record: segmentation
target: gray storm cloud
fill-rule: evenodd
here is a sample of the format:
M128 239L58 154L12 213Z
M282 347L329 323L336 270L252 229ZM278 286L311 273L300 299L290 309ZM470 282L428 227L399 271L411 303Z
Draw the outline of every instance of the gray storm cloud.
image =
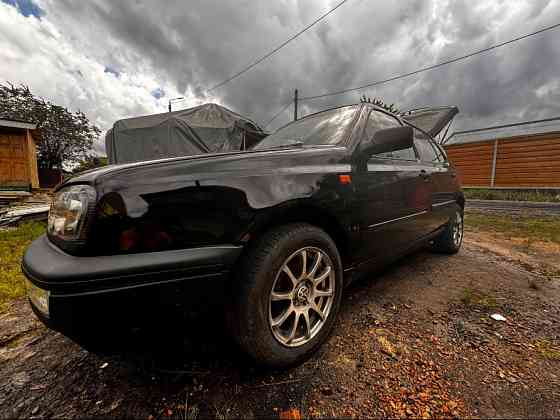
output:
M225 105L262 123L268 120L280 107L291 99L295 87L303 97L363 84L407 72L506 40L560 21L560 2L543 0L495 1L412 0L393 2L370 0L350 0L327 18L257 67L208 95L207 89L226 78L286 39L338 2L332 1L306 0L289 0L273 2L249 1L103 1L82 2L45 0L40 3L46 14L41 18L59 29L68 43L102 66L116 69L127 74L148 74L168 92L170 85L179 94L189 90L201 101L217 99ZM450 104L458 105L462 112L455 128L466 128L560 115L559 97L560 35L559 29L456 64L375 88L303 103L300 108L306 113L341 104L356 102L362 94L381 97L403 109L409 107ZM97 112L95 105L89 108L90 113L102 112L104 123L137 113L160 112L167 98L163 96L157 109L131 101ZM275 121L271 128L277 127L291 119L291 109ZM65 106L74 106L69 94Z

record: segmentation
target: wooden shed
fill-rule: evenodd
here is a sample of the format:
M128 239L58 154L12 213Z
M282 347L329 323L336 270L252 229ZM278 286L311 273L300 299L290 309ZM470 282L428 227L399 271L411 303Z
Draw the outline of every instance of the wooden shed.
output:
M458 132L454 133L445 144L445 148L450 159L457 168L462 185L466 187L497 188L528 189L560 189L560 117L546 120L531 121L522 123Z
M0 189L11 190L17 189L26 190L33 188L39 188L39 181L37 163L36 141L38 140L38 132L35 124L19 121L0 119Z

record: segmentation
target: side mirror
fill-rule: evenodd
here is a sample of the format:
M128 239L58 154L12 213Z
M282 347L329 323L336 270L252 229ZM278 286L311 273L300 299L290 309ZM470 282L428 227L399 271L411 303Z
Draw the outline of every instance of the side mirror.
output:
M358 162L366 162L372 155L382 153L407 149L413 147L413 128L409 126L401 126L403 127L398 127L380 130L374 134L373 138L361 145L358 154Z

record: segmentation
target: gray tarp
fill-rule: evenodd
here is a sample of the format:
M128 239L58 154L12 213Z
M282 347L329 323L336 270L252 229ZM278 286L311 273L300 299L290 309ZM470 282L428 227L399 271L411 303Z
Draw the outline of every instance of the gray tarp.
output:
M221 106L214 104L206 104L192 108L173 112L118 120L106 134L106 150L109 163L123 163L218 152L223 152L248 149L267 135L254 122Z

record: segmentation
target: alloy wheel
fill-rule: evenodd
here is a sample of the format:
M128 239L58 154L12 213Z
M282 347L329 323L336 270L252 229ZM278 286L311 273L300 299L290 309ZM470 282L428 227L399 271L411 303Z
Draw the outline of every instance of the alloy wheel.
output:
M324 251L315 247L306 247L298 250L287 258L276 275L270 294L269 303L269 325L276 340L287 347L299 347L309 342L323 327L332 309L335 297L335 268L330 258Z
M461 245L463 236L463 217L458 211L456 214L455 220L453 224L452 230L453 238L454 245L458 248Z

